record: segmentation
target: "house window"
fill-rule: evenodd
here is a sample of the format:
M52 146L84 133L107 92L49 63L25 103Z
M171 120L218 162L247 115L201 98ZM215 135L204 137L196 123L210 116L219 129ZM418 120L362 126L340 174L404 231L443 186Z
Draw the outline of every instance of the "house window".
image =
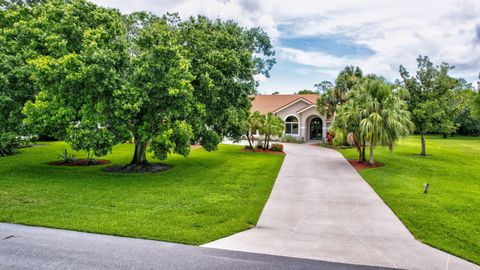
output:
M298 133L298 119L294 116L290 116L286 118L285 123L285 134L293 135L297 135Z

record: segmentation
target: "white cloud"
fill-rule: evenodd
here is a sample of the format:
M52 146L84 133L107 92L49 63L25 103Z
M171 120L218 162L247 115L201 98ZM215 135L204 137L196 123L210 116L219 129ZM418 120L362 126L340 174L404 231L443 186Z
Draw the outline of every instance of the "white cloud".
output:
M398 67L401 63L410 69L416 68L416 56L421 55L428 55L437 63L445 61L457 67L455 74L465 77L471 81L475 80L480 68L480 0L403 0L365 0L361 1L349 0L326 1L308 0L285 1L271 0L182 0L178 1L172 0L159 1L151 0L94 0L95 3L119 8L125 12L137 10L146 10L159 14L169 11L178 11L182 17L200 14L213 18L231 19L246 27L260 26L273 38L278 54L279 61L287 61L319 67L323 73L333 76L325 79L331 79L347 64L359 65L368 73L376 73L390 79L398 78ZM370 48L374 53L368 56L337 56L329 54L320 47L318 51L307 51L300 48L282 48L279 39L286 36L291 37L314 36L340 36L346 38L355 44L359 44ZM311 86L315 82L309 81L304 87ZM271 80L277 80L272 72Z

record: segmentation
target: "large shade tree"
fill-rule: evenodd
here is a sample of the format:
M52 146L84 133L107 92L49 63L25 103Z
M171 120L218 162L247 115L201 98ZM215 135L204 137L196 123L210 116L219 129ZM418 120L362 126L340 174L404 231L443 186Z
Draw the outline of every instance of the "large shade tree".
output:
M39 132L48 134L71 143L74 149L82 149L93 152L99 156L106 154L114 144L124 140L126 136L126 130L120 119L116 117L117 105L112 98L115 92L123 88L123 79L129 63L125 27L120 13L116 10L99 7L89 2L81 0L66 1L52 0L33 6L34 16L32 16L33 27L29 30L41 34L35 57L29 61L29 67L35 70L33 77L35 85L40 90L34 101L26 104L24 112L27 116L24 122Z
M194 132L194 139L200 143L208 150L215 149L221 138L227 136L237 139L245 133L243 123L248 117L251 104L250 96L255 95L257 83L253 76L260 74L269 77L269 71L275 62L273 49L267 34L259 28L248 29L238 26L234 21L211 20L203 16L193 17L185 21L179 21L178 17L174 15L169 17L170 21L174 22L179 32L179 38L187 53L186 57L191 60L190 72L195 76L192 82L194 98L198 101L198 106L192 107L192 112L187 120L192 125Z
M459 112L456 106L452 106L453 91L458 86L458 80L452 77L448 73L454 68L447 63L443 63L439 66L435 66L426 55L417 57L417 72L411 76L404 66L400 66L400 74L402 79L399 83L409 91L410 96L408 100L408 104L416 130L421 135L421 151L420 155L425 156L426 152L425 134L431 132L445 133L449 134L456 130L456 126L454 120Z
M93 32L95 27L92 26L99 23L98 16L90 16L87 7L80 13L67 16L56 7L64 3L31 0L19 1L3 1L0 6L0 138L18 138L31 134L30 130L22 123L23 116L22 109L25 103L34 99L41 87L33 80L36 67L30 63L41 57L55 57L79 50L81 39L77 37L89 29ZM58 23L52 24L53 19ZM15 143L16 140L9 140Z
M148 145L155 158L165 159L170 152L188 155L190 142L198 141L208 150L214 150L223 136L240 137L243 132L242 122L247 116L250 105L249 98L255 91L256 83L253 76L260 73L267 75L274 61L269 37L259 29L245 29L232 22L212 21L201 17L182 22L174 15L159 17L144 12L123 16L116 10L102 8L82 0L65 1L55 0L41 5L45 15L40 19L48 25L70 27L76 30L69 36L58 36L59 44L69 44L71 39L78 42L78 48L60 47L57 55L41 55L30 62L36 71L35 80L41 89L35 101L28 104L24 110L28 117L26 122L34 126L55 131L57 137L62 136L77 149L91 150L98 156L106 154L115 145L133 136L135 144L135 151L129 167L148 166L146 155ZM45 32L52 36L56 36L56 26ZM74 26L82 23L88 26L83 29Z

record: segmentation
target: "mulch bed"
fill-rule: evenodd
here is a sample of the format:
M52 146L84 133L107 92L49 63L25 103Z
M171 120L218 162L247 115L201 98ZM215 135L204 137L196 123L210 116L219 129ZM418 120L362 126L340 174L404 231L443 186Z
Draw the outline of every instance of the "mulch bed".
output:
M173 167L170 165L165 164L161 163L146 163L148 164L136 165L135 166L129 165L116 165L107 167L102 169L102 171L106 172L121 173L156 173L166 171Z
M286 153L282 151L275 151L268 149L269 150L259 149L252 150L252 149L245 148L240 151L244 152L248 152L265 153L278 154L285 155Z
M97 162L93 164L88 164L87 161L87 159L79 159L74 162L70 162L58 161L48 163L49 165L62 166L92 166L109 164L111 162L108 160L100 159L94 160Z
M350 164L358 171L360 171L364 169L368 169L373 168L383 167L384 165L384 164L379 162L375 162L375 166L371 166L367 164L369 163L367 162L362 163L357 160L353 159L347 159Z

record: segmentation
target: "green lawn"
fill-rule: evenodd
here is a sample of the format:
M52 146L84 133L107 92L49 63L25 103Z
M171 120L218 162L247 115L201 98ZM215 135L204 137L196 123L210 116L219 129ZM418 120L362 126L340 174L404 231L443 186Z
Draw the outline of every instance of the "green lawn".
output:
M169 171L153 174L123 174L101 172L101 166L81 167L68 167L52 166L45 163L55 161L66 145L63 143L45 143L41 146L23 149L16 155L0 159L0 222L17 223L133 237L153 239L192 244L202 244L249 228L255 225L271 190L285 156L265 153L245 153L240 151L241 146L221 145L218 151L207 152L202 149L193 150L190 156L186 158L174 155L164 162L174 166ZM121 145L114 148L113 154L105 157L115 164L125 164L130 161L134 145Z
M423 242L476 263L480 265L480 138L456 137L445 139L433 136L427 138L427 157L422 157L418 155L420 151L420 137L412 136L400 142L398 146L391 152L385 148L380 148L375 151L376 160L385 163L384 167L364 170L360 173L417 238ZM357 158L356 150L352 149L340 150L347 158ZM428 195L423 194L423 185L426 181L431 184Z

